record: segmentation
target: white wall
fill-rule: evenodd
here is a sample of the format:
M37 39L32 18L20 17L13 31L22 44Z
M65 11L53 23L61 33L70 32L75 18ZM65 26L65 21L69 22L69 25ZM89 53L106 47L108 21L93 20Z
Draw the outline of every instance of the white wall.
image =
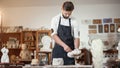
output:
M88 39L88 25L84 24L81 23L81 20L88 19L97 19L110 18L114 18L119 17L120 19L120 7L119 9L120 5L116 4L117 5L110 4L112 5L108 4L103 4L101 5L87 5L77 6L75 13L75 15L77 18L77 19L80 23L80 32L81 36L80 34L81 41L85 41L84 42L86 41L87 44L88 40L87 42Z
M3 21L4 25L10 25L14 26L17 25L21 25L25 27L36 28L40 28L42 26L46 25L50 25L51 18L57 14L60 10L58 7L53 7L49 6L51 7L18 7L10 8L6 8L3 10L4 14L4 23ZM56 11L57 10L59 11Z
M25 27L34 28L40 28L42 26L46 26L50 27L50 24L51 18L59 13L60 13L61 6L43 6L41 7L19 7L3 8L1 9L3 13L3 16L4 20L3 21L3 25L8 25L12 26L21 25ZM111 17L112 18L116 17L120 17L120 7L119 9L120 5L118 4L103 4L99 5L76 5L75 8L75 12L74 10L73 14L77 19L80 26L80 35L81 41L86 41L87 44L88 36L88 29L87 25L83 24L81 24L81 20L86 19L92 19L101 18L99 19L103 18L107 18Z

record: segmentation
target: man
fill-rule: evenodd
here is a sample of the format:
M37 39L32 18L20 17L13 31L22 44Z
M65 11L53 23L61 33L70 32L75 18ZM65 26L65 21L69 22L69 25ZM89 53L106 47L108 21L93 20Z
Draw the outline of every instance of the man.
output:
M71 1L67 1L63 3L61 11L62 11L62 13L57 15L58 16L53 17L51 24L52 33L51 35L52 37L55 41L55 45L53 49L52 55L53 61L54 63L54 59L58 58L62 58L64 62L64 65L74 65L75 63L75 62L74 58L69 58L67 55L68 52L70 52L75 49L78 49L79 45L79 41L78 30L78 25L76 21L73 17L70 16L72 13L74 9L74 6L72 2Z

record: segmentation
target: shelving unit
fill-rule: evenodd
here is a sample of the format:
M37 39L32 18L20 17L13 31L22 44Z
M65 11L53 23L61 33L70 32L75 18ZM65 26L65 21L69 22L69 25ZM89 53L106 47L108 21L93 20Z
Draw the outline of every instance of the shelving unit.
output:
M31 51L32 58L34 58L34 52L36 49L36 35L37 31L22 31L22 43L27 45L29 50Z
M36 45L37 43L36 50L36 58L40 60L41 61L40 57L41 58L43 57L39 55L44 54L45 54L48 59L47 62L47 64L50 64L51 60L50 58L51 56L51 52L44 52L46 51L42 52L41 53L40 48L43 46L41 42L42 37L46 35L50 36L51 32L51 30L39 30L38 32L37 30L37 34L36 38L37 36L36 41ZM47 45L51 47L49 48L52 48L51 45Z
M22 43L28 44L27 45L30 50L35 50L36 48L36 32L38 31L23 31L22 34Z
M22 42L22 32L15 32L13 33L1 33L0 36L2 37L0 37L2 41L1 41L3 44L8 42L6 41L9 41L10 38L13 38L19 41L19 44L23 43Z
M19 56L19 53L21 49L20 50L20 45L22 42L22 32L14 32L12 33L0 33L0 41L1 45L0 43L0 49L4 46L2 45L6 45L9 50L9 54L8 52L9 56L10 56L14 54L14 55ZM0 58L2 54L0 51Z
M40 52L40 48L42 47L41 40L41 38L45 35L46 35L50 36L51 32L51 30L38 30L34 31L29 31L15 32L1 32L0 35L0 49L4 46L2 45L6 45L9 50L9 55L8 53L9 57L12 55L14 55L19 56L21 49L21 44L27 44L29 49L32 53L31 53L32 55L33 53L32 58L34 58L34 56L35 50L36 52L36 57L35 55L36 58L40 58L39 54L42 53L49 55L48 57L47 55L49 61L48 64L50 61L50 54L49 54L46 52ZM2 54L0 51L0 56L1 58Z

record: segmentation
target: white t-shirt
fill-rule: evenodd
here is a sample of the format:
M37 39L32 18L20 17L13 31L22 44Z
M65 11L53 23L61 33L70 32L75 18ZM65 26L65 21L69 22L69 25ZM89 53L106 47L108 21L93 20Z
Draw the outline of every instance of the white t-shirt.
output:
M58 14L58 15L52 18L51 25L51 29L53 29L53 31L51 35L52 36L55 34L57 34L57 31L59 23L60 16L61 16L61 20L60 24L62 25L69 26L69 19L67 19L63 18L62 14ZM71 31L72 35L74 35L74 38L79 38L79 26L75 19L76 18L70 17L71 19L72 33ZM73 33L74 33L75 34L73 34Z

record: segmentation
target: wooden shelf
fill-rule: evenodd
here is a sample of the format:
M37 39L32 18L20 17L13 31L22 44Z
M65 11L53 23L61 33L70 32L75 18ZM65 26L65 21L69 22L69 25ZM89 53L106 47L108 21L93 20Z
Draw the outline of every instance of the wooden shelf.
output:
M43 35L49 35L50 37L51 31L52 30L41 30L37 31L36 44L37 45L36 48L36 55L37 53L36 58L38 58L38 53L40 50L39 44L41 41L41 37L42 39Z
M27 44L29 49L32 50L33 53L35 49L36 51L36 35L37 31L23 31L22 34L22 43L23 43ZM34 48L33 49L33 47L34 47Z
M41 35L49 35L50 37L51 31L49 30L39 30L37 31L28 31L16 32L4 33L0 33L0 49L1 49L3 44L7 44L8 40L9 42L11 38L16 39L19 41L19 47L17 48L12 47L14 48L11 47L13 46L8 47L9 51L8 55L9 53L9 56L14 55L19 56L19 54L21 50L20 46L21 47L20 45L25 43L26 44L28 45L28 49L33 53L34 56L34 51L36 51L36 58L39 58L38 53L41 53L39 52L40 48L38 45L40 40L41 42L41 38L39 38L43 36ZM2 54L0 51L0 58Z
M35 42L35 40L25 40L27 41L23 40L23 42Z
M0 40L1 38L0 43L1 43L0 46L0 50L3 46L1 45L6 45L7 43L7 47L9 50L8 54L10 58L12 54L13 55L19 56L20 51L21 49L19 47L21 43L22 45L22 32L12 32L10 33L0 33ZM1 58L2 54L0 51L0 56ZM16 47L13 47L13 45L14 43L15 45L14 46Z
M21 48L7 48L10 50L21 50Z

